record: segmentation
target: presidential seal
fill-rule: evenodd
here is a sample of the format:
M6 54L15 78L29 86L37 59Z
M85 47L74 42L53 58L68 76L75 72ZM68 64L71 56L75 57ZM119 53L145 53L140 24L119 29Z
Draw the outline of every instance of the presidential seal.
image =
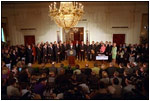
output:
M73 55L73 51L71 49L70 54L71 55Z

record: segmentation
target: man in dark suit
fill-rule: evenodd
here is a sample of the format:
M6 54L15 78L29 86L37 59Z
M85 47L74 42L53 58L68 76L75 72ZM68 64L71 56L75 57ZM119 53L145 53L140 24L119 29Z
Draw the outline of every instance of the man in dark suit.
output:
M61 62L60 58L61 50L59 44L57 44L57 46L55 48L56 62Z
M110 41L106 48L106 54L108 57L108 61L111 62L112 60L112 53L111 55L112 47L111 43Z
M45 44L43 48L43 63L47 63L47 45Z
M91 52L91 47L89 42L87 42L86 49L87 60L90 61L91 60L90 56Z
M36 54L37 52L37 56L38 64L41 64L42 60L41 62L41 55L42 57L41 51L41 47L40 46L42 45L38 44L37 47L36 51L37 50Z
M97 56L100 52L100 46L102 45L97 43L99 42L96 42L95 47L95 55Z
M70 47L70 43L68 42L70 41L66 42L66 45L67 51Z
M124 49L123 61L125 62L123 62L125 66L126 66L129 61L129 54L127 50L127 48Z
M27 61L27 65L29 63L32 63L32 50L30 45L28 45L26 57Z
M60 40L59 45L61 50L59 51L61 51L60 54L61 52L60 57L60 61L65 60L63 58L64 54L62 54L63 52L63 45L61 41Z
M50 45L48 47L48 58L50 61L51 64L53 60L54 62L54 52L53 47L51 42Z
M67 50L68 50L66 42L64 42L63 45L63 50L62 48L63 52L64 56L63 54L65 61L67 58Z
M55 49L57 46L57 44L55 40L53 45L54 53L54 61L56 61L56 56Z
M91 48L92 59L94 62L96 58L95 53L96 45L95 47L94 41L92 41Z
M80 46L77 40L75 45L76 55L76 59L80 60L79 59L79 56Z
M15 66L18 61L18 59L16 58L18 58L15 52L15 51L14 49L11 55L11 61L12 59L11 65L13 68L14 64Z
M80 47L81 58L81 62L83 60L85 60L85 46L83 41L82 40Z

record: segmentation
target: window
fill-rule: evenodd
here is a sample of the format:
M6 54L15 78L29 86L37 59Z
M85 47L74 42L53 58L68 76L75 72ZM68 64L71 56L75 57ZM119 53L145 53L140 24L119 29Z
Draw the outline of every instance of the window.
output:
M3 27L1 30L2 35L1 33L2 37L1 35L2 41L2 42L6 42L4 32Z

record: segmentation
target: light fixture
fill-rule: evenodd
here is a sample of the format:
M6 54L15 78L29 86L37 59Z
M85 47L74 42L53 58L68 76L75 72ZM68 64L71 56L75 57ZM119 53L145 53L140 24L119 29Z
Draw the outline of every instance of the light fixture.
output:
M81 18L84 12L83 10L84 6L80 3L76 2L60 2L60 6L58 10L57 7L57 3L55 2L49 5L49 14L50 16L55 22L58 26L64 28L64 29L68 29L72 28L78 24L78 22Z

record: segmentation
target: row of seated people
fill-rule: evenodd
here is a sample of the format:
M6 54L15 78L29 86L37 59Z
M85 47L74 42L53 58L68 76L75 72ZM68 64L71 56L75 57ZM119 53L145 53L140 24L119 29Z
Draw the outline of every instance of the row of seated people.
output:
M106 41L104 44L103 42L97 43L99 42L94 43L94 40L91 45L88 41L86 45L82 41L80 45L77 40L76 44L70 43L72 42L68 43L64 42L63 44L62 42L56 43L57 42L51 43L47 43L49 42L43 43L44 42L39 43L35 46L36 45L32 45L32 47L29 45L25 46L21 45L11 46L2 46L2 61L4 61L9 68L12 68L17 62L21 60L25 60L26 64L33 63L37 60L38 62L38 64L44 63L48 63L48 62L52 63L53 61L60 62L66 59L67 59L67 50L70 49L75 49L77 54L76 53L76 58L81 60L85 60L85 58L89 61L93 60L94 62L95 60L97 55L100 54L106 54L104 55L108 56L108 61L111 62L113 58L113 60L117 60L117 63L124 63L124 65L127 65L128 62L140 62L138 61L144 62L148 62L149 54L149 49L148 44L141 44L137 45L137 44L132 45L130 44L128 45L124 44L117 47L115 43L112 46L112 43Z
M24 61L21 61L20 65L14 66L12 70L9 70L7 66L6 67L5 62L2 62L2 93L2 99L37 99L61 99L65 100L72 99L82 100L87 99L99 99L107 100L116 99L127 100L125 99L144 100L149 99L149 71L148 64L146 63L134 63L136 62L131 63L127 63L127 67L120 63L118 67L114 67L113 63L110 63L108 68L105 64L98 65L96 62L93 67L89 67L88 63L87 65L86 63L85 67L80 68L80 66L76 65L74 70L70 65L67 69L62 63L59 68L54 66L56 65L52 62L52 67L49 67L47 70L44 64L43 64L40 72L37 72L37 70L31 70L34 68L31 68L23 67L21 71L19 70L20 66L21 65L25 65Z

